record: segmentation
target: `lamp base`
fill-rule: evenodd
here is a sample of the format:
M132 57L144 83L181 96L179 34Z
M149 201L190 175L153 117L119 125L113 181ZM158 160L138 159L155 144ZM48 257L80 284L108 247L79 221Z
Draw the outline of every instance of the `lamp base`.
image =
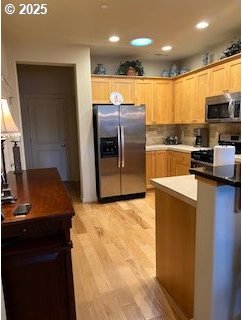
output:
M1 193L1 202L2 204L11 203L15 203L16 199L12 193L11 192L10 188L2 188Z
M20 154L20 149L18 145L17 146L17 141L11 141L14 142L13 150L14 162L15 171L13 172L16 174L18 174L22 173L21 161Z

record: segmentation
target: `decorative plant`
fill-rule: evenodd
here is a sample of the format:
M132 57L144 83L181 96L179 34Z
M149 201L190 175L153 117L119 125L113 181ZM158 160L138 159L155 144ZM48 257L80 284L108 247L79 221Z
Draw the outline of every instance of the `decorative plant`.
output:
M237 39L239 40L235 40L231 41L231 42L223 53L223 57L222 55L221 58L222 60L223 58L228 57L241 52L241 39Z
M138 76L142 76L144 74L144 70L141 61L137 60L133 60L131 61L127 60L126 62L120 64L119 68L117 72L118 74L122 75L126 74L127 71L129 67L133 67L136 71L138 75Z

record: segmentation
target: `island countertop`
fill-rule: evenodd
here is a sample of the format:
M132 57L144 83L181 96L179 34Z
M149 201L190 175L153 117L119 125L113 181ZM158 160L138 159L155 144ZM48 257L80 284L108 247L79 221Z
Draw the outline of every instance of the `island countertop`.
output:
M197 180L195 179L195 175L185 175L183 176L179 176L160 178L153 179L151 180L154 187L159 188L159 189L166 192L171 195L181 200L194 207L196 207L197 201Z
M236 165L218 166L212 166L208 167L194 168L190 169L190 172L193 174L215 181L228 185L236 187L240 187L241 185L241 164L234 164Z

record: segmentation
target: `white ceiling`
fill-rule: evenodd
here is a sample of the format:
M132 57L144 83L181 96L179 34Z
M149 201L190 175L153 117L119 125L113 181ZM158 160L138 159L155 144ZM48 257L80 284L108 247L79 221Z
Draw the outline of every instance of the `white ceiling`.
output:
M63 43L77 45L90 45L92 55L123 56L149 60L179 60L205 50L228 39L232 40L234 35L240 33L240 0L136 0L55 0L35 1L39 3L47 3L48 9L47 15L18 15L18 14L8 15L4 12L4 5L11 3L18 7L19 3L28 3L28 1L10 0L2 0L2 31L5 37L14 41L28 40L32 42ZM129 45L130 40L138 37L150 37L155 41L150 47L136 48ZM207 20L210 24L209 28L199 31L194 27L200 20ZM167 44L173 45L173 50L166 56L161 51L161 47ZM121 40L117 43L110 43L107 38L114 34L119 35ZM103 3L108 5L107 9L100 8ZM162 53L161 57L155 55Z

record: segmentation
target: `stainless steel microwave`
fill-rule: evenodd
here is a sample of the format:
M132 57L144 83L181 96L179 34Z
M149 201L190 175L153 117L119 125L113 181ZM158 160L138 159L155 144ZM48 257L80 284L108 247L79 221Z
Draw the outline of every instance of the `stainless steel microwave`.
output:
M240 92L238 93L224 93L224 95L209 97L206 98L206 103L205 116L206 122L241 122L240 103L241 97Z

